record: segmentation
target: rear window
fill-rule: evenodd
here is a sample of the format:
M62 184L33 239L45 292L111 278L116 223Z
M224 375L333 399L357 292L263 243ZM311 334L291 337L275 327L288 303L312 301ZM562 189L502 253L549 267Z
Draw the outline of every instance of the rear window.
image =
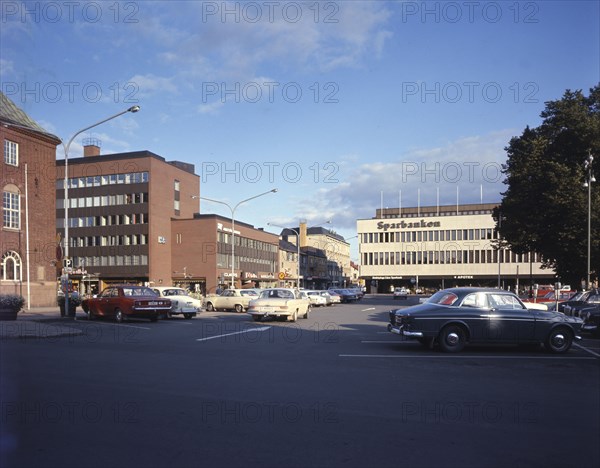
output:
M442 305L455 305L458 299L458 296L451 292L439 291L433 295L427 302Z

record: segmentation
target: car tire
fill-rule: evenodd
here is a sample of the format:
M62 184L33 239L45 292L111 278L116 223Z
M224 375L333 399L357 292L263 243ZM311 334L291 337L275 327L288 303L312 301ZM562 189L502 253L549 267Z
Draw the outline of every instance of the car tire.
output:
M441 350L449 353L460 352L466 344L466 337L467 335L465 329L459 325L446 325L439 334L438 340Z
M124 316L121 310L120 309L116 309L115 312L115 320L117 323L121 323L124 322Z
M544 344L546 349L551 352L556 354L560 354L565 353L570 349L573 341L573 335L570 330L562 327L557 327L550 332Z
M253 321L258 322L260 322L262 318L260 315L252 315Z
M304 319L308 319L312 308L310 305L307 308L307 309L303 317Z
M214 305L212 303L208 302L206 306L206 310L210 312L216 311L215 310Z
M88 308L87 312L86 310L87 315L87 319L90 321L94 320L94 316L91 308Z
M194 314L188 313L184 314L183 314L185 319L192 319L193 315Z
M298 318L298 309L295 309L292 315L290 315L291 320L292 322L296 322Z
M244 308L243 305L239 304L236 304L235 307L235 312L238 313L242 313L244 312Z

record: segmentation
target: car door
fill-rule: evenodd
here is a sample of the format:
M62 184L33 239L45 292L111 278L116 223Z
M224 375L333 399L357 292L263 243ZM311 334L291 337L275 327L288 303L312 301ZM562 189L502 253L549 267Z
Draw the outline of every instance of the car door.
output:
M535 327L535 314L524 306L514 295L500 292L487 293L489 303L491 307L490 311L488 332L489 340L498 342L509 343L513 343L530 341L534 339Z
M116 288L112 287L104 289L98 298L97 303L97 312L101 315L109 315L111 310L110 308L111 304L111 298L116 294L115 292Z

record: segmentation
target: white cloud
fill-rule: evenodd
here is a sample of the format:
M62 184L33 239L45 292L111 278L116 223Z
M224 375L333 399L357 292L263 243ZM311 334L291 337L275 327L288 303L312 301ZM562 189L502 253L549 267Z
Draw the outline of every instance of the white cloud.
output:
M456 193L458 187L460 203L479 203L482 186L484 202L500 201L500 193L505 189L501 167L506 159L504 148L514 134L510 129L479 136L466 137L448 143L442 147L419 148L398 156L394 162L375 161L359 165L345 164L339 179L344 181L329 187L323 187L312 196L297 200L295 211L305 217L319 219L325 215L334 217L336 226L340 228L355 228L357 218L369 218L375 215L375 209L380 208L383 191L383 207L398 207L401 197L403 206L416 206L419 190L421 206L436 205L439 190L440 205L456 203ZM364 156L362 160L375 159Z

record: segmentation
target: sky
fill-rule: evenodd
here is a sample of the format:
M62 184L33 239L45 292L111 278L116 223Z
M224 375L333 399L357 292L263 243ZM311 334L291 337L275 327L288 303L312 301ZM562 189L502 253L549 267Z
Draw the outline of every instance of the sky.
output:
M66 141L81 129L137 104L142 108L137 114L127 113L84 134L72 144L68 158L82 157L81 138L99 138L103 154L148 150L167 159L193 163L200 178L200 195L232 205L277 187L278 191L240 204L234 218L279 234L279 230L267 223L293 227L305 219L310 227L331 220L329 227L349 240L353 259L357 260L356 220L374 217L376 208L443 205L459 203L500 202L504 189L502 169L510 139L541 123L540 115L547 101L560 99L567 89L587 92L600 81L600 10L598 1L498 1L494 2L326 1L203 2L199 1L73 1L25 2L0 0L0 83L2 92L44 128ZM231 215L226 206L201 200L200 212ZM65 158L59 145L56 158Z

